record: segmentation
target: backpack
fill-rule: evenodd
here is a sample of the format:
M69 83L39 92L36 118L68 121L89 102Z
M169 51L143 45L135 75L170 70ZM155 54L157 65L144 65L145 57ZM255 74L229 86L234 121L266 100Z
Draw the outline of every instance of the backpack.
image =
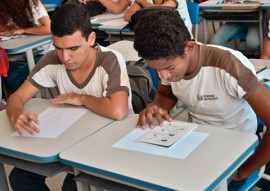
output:
M1 76L6 77L8 76L9 66L9 62L8 57L5 51L1 46L0 49L0 78Z
M132 95L132 104L134 112L134 113L138 113L145 108L147 104L152 102L154 99L156 92L156 90L153 84L151 76L147 69L147 65L143 59L141 59L137 61L129 61L127 64L127 70L130 82L131 89Z

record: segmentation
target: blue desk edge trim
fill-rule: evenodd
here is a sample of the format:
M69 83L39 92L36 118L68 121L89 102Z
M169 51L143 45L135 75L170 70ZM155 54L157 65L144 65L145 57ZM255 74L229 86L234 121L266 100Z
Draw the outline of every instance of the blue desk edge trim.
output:
M28 154L25 153L12 150L1 147L0 148L0 153L5 154L7 154L9 156L11 155L12 157L26 160L28 159L29 160L43 163L43 162L45 163L54 162L59 160L59 154L50 156L48 157L39 157L34 155Z
M213 191L211 190L215 190L213 189L217 187L216 186L220 184L220 183L229 173L230 172L235 168L237 167L241 160L242 161L246 156L246 155L253 151L254 152L256 148L259 144L259 140L258 140L247 150L232 164L230 168L229 168L213 182L206 190Z
M48 40L52 41L52 37L50 36L46 37L48 38L41 39L37 41L30 43L26 45L22 46L12 49L6 49L4 50L8 53L12 53L28 47L35 45L39 43L44 42Z
M81 164L73 162L63 159L62 160L60 156L60 162L67 165L72 166L76 168L81 169L94 173L99 174L104 176L113 178L119 180L136 185L139 185L145 188L151 189L154 190L170 191L174 191L176 190L172 189L154 184L149 183L144 181L139 180L125 176L115 173L106 171L96 168L91 167Z

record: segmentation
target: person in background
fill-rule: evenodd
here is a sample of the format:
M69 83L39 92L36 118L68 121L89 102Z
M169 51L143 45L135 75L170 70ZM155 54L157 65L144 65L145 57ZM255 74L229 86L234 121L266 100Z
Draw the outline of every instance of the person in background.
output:
M248 34L246 36L245 43L244 45L244 40L241 44L241 48L240 46L239 49L242 49L244 54L247 54L251 52L258 52L259 48L260 48L259 31L259 25L258 23L238 22L226 22L226 23L222 25L219 29L213 36L210 41L211 44L213 44L227 47L232 48L237 48L235 47L234 47L228 43L231 38L235 35L239 33L244 33ZM228 0L231 2L235 2L235 0Z
M26 81L8 99L6 112L12 124L21 136L23 136L23 129L33 135L40 132L35 124L39 124L39 119L38 114L29 112L24 110L24 105L37 93L44 87L58 87L60 95L50 100L55 104L67 104L85 107L98 114L116 120L120 120L126 117L127 113L133 113L131 101L131 93L129 81L124 58L120 53L98 45L95 42L96 34L92 30L88 12L79 4L73 4L69 3L62 6L55 12L52 20L51 27L53 42L56 49L46 54L41 59L31 72ZM40 175L17 168L14 168L9 177L11 186L14 191L24 191L35 190L40 191L49 190L45 183L45 177ZM62 189L66 191L76 190L76 184L72 179L74 175L68 174L65 179Z
M178 2L175 0L148 0L150 1L144 0L136 0L132 5L126 12L124 17L125 21L129 21L131 20L131 16L137 11L143 8L145 8L155 6L165 6L174 7L176 10L178 7Z
M264 22L264 39L263 48L260 58L263 59L270 59L270 8L268 8L265 15Z
M45 8L42 3L38 0L1 0L0 7L0 31L8 34L17 35L25 34L46 35L50 35L50 23L51 21Z
M115 14L119 14L126 10L132 3L132 1L130 0L97 0L93 2L97 2L103 5L108 11L113 13ZM80 3L85 4L89 3L94 0L76 0Z
M202 44L192 40L189 32L180 16L176 11L163 10L161 11L156 11L142 18L135 27L134 47L138 52L139 56L143 58L149 66L155 69L158 73L160 80L158 91L153 102L147 105L145 109L140 112L137 124L137 128L146 128L147 123L152 129L155 125L152 117L156 117L158 123L162 126L162 122L163 118L172 122L169 112L176 104L179 100L187 106L189 122L207 125L255 134L257 127L257 115L269 128L270 124L269 112L270 114L270 92L260 81L256 75L255 67L252 64L241 52L220 46ZM270 130L267 128L261 141L254 154L243 164L238 169L229 185L228 191L238 190L245 182L247 177L265 164L270 161Z
M186 1L180 0L135 0L135 1L125 14L124 18L126 21L130 21L131 20L131 16L138 10L142 8L154 6L164 6L175 7L179 12L187 27L190 32L191 36L192 34L192 25L189 14Z

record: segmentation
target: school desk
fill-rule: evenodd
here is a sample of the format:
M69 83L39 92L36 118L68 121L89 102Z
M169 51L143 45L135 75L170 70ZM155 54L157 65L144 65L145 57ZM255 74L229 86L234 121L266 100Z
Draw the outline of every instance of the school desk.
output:
M98 115L90 111L87 112L60 135L56 138L38 138L26 137L10 136L16 130L12 126L8 118L5 110L0 112L0 119L1 123L0 130L0 162L2 166L0 164L0 183L2 182L6 182L5 177L1 175L4 174L3 169L3 164L7 164L21 168L47 176L53 176L67 167L59 162L59 153L74 144L91 135L113 121L113 120ZM51 106L56 107L75 107L77 106L63 105L52 105L49 100L35 98L30 100L26 105L24 110L39 113ZM7 190L5 184L0 184L0 191Z
M6 51L8 55L12 55L21 53L25 53L29 69L31 71L35 65L35 63L33 53L33 49L40 47L43 45L51 43L52 39L53 38L49 35L23 35L23 37L12 39L5 41L0 41L0 47L2 47Z
M117 121L111 124L89 137L60 153L60 161L66 165L73 166L78 174L77 179L81 181L79 188L86 190L89 189L84 182L91 182L92 185L105 188L101 185L89 181L89 177L95 176L104 179L104 183L108 180L126 185L136 187L133 189L170 191L173 190L190 191L223 189L227 190L226 181L245 160L254 152L255 148L258 144L257 135L213 127L204 125L200 125L193 131L209 134L185 159L180 159L152 154L147 150L141 152L113 147L113 145L132 131L135 127L139 115L133 114L121 121Z
M244 23L242 22L249 23L258 23L259 25L259 33L260 47L260 51L262 51L263 45L263 32L262 25L263 19L262 12L266 5L265 4L263 9L260 4L246 4L218 3L223 1L207 1L200 4L200 9L202 13L203 22L204 38L204 42L209 44L208 39L208 23L209 21L214 22L235 22Z

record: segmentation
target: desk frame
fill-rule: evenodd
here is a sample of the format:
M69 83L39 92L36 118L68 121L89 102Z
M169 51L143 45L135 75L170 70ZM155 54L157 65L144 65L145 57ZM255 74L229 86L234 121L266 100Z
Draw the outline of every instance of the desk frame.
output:
M240 13L238 14L245 13L259 12L259 16L258 20L232 20L222 19L224 20L216 19L207 19L203 17L204 38L204 42L207 43L208 43L208 21L215 22L238 22L255 23L259 23L259 34L260 48L260 52L262 52L263 46L263 36L262 23L263 19L262 14L262 9L244 10L222 10L221 8L213 7L206 7L200 6L201 11L207 13L212 13L216 12L223 13Z

